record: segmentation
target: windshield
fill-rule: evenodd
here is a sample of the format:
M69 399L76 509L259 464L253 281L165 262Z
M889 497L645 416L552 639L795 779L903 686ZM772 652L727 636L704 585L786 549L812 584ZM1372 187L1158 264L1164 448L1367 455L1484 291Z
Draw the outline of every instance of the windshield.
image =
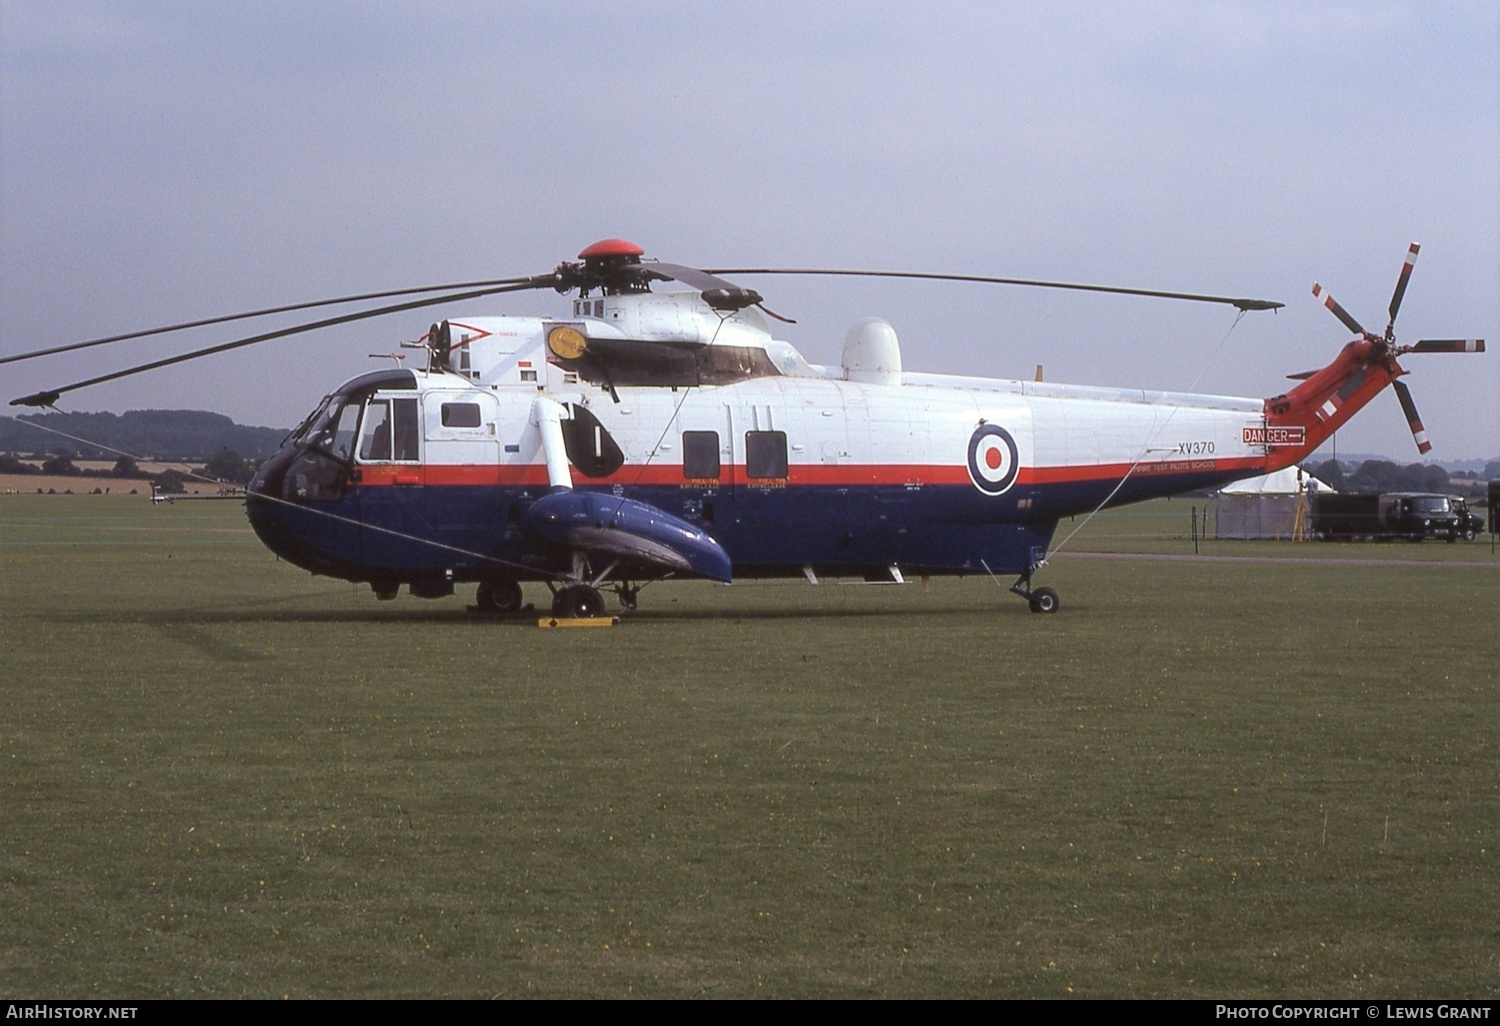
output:
M330 395L324 397L320 403L283 441L283 446L292 443L300 442L315 425L321 423L326 417L327 408L334 398Z
M297 442L305 440L343 460L347 460L351 454L360 408L359 402L346 402L343 396L328 396L291 436L290 441Z
M1415 498L1410 502L1412 511L1419 514L1440 514L1449 512L1449 500L1445 497L1428 496Z

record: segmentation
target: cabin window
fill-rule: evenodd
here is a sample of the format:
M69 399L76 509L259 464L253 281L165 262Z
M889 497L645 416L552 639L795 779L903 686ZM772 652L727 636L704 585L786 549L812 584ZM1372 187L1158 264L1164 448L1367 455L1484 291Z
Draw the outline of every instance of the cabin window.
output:
M442 403L441 408L441 422L443 427L462 428L476 428L481 426L481 414L479 405L475 403Z
M366 406L359 452L360 459L367 461L417 461L418 413L416 398L387 399L379 398L370 401Z
M751 431L746 433L746 473L748 478L784 478L788 476L787 438L784 431Z
M682 436L683 454L683 477L694 479L717 479L720 475L720 462L719 439L717 431L685 431Z

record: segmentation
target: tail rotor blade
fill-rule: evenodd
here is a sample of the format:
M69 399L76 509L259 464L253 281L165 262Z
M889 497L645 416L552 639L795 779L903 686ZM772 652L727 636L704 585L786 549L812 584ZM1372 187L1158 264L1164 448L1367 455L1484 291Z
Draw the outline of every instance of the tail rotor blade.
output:
M1393 336L1393 326L1418 255L1420 248L1419 244L1414 242L1410 247L1398 279L1389 307L1389 320L1386 331L1386 337L1389 341Z
M1410 347L1409 351L1413 353L1481 353L1485 351L1485 341L1481 339L1447 339L1445 340L1422 340Z
M1362 336L1369 335L1365 330L1319 283L1315 283L1312 289L1312 294L1316 297L1320 298L1324 305L1351 331Z
M1430 451L1432 446L1427 437L1409 389L1403 381L1397 380L1392 383L1411 430L1419 452L1424 455Z

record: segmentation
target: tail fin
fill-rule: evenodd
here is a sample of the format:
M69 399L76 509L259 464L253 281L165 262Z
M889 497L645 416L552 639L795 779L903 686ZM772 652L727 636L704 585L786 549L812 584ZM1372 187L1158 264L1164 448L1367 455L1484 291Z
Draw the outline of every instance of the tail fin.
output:
M1266 400L1265 410L1269 448L1267 462L1268 473L1299 462L1316 449L1387 386L1406 373L1396 362L1388 347L1366 338L1349 342L1329 365L1309 375L1290 391Z

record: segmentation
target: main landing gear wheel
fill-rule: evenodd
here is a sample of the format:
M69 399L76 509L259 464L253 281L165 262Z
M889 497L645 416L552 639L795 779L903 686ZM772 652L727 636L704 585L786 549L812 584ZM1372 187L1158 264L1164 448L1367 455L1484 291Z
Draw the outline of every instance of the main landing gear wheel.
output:
M1054 589L1047 587L1041 587L1033 591L1029 600L1029 608L1034 613L1042 613L1049 614L1054 613L1060 608L1060 602L1058 594Z
M482 612L508 614L519 612L522 607L523 596L520 584L511 580L498 580L481 582L476 593L476 605Z
M568 619L580 619L593 618L602 615L605 609L604 599L596 588L586 585L573 585L564 588L554 596L553 607L553 614L558 617Z

